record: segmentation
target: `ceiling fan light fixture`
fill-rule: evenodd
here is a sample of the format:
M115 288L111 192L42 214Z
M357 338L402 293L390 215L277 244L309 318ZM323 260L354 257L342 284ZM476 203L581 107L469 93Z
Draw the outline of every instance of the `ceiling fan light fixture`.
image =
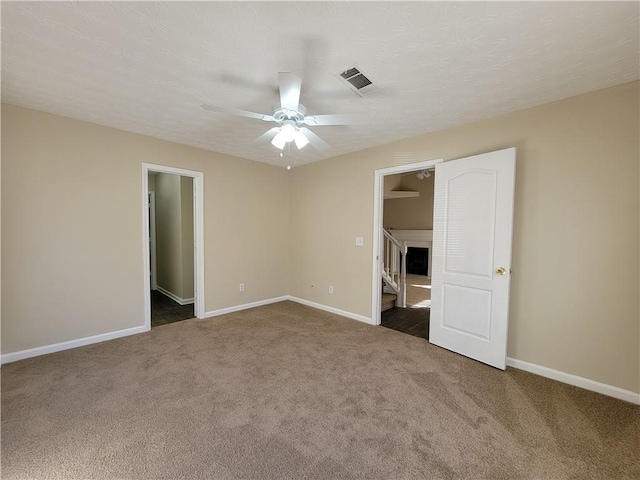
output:
M296 136L297 130L293 122L289 121L286 121L281 128L281 132L283 135L286 143L293 141L295 136Z
M281 150L283 150L285 145L287 142L286 137L283 132L281 129L271 141L272 145Z
M296 145L298 149L301 149L305 147L309 142L308 138L302 132L298 130L295 135L294 140Z
M432 174L431 173L428 169L424 169L424 170L419 171L416 175L417 178L421 180L431 177Z
M271 141L273 145L281 150L283 150L286 144L295 140L296 145L299 149L304 147L309 142L305 135L298 129L293 121L285 121L279 131Z

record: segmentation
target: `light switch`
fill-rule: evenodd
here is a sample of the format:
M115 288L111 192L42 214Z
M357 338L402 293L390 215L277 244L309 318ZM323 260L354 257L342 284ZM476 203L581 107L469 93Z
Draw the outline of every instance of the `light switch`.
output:
M363 237L356 237L355 241L355 245L358 246L362 246L364 245L364 241Z

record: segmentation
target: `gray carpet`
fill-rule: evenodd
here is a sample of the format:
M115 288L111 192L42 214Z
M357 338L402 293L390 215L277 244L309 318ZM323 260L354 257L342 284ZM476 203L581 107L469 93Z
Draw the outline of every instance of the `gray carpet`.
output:
M147 333L2 366L2 479L92 478L157 479L601 479L640 478L640 407L516 370L499 371L428 344L425 340L365 324L289 302L285 302L205 320L189 320L159 327Z

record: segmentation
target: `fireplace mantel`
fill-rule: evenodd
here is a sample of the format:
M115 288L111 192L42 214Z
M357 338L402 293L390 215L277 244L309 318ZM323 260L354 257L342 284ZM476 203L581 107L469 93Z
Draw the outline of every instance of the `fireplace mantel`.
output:
M424 242L431 244L433 236L433 230L400 230L392 229L388 231L393 237L401 241L406 241L408 246L411 246L425 248ZM414 245L409 243L422 243L419 245Z
M408 247L424 248L428 248L428 276L431 277L432 255L432 248L433 230L400 230L392 229L388 231L393 237L402 242L406 242Z

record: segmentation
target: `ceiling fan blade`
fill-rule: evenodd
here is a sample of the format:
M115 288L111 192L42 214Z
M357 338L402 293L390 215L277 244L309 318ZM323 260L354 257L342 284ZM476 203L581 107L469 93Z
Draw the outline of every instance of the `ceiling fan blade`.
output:
M250 145L261 145L266 144L271 142L271 141L280 130L280 127L273 127L251 142L250 141Z
M300 95L302 79L296 75L286 72L279 72L278 75L281 107L289 110L296 111L298 110Z
M305 124L312 126L335 125L358 125L367 123L367 117L363 114L326 114L324 115L318 115L306 116L303 120Z
M265 121L275 121L275 118L273 116L264 114L236 109L202 104L201 107L205 110L245 117L257 119Z
M331 148L329 144L328 144L313 132L307 128L304 127L299 129L308 139L312 147L320 151L325 151Z

